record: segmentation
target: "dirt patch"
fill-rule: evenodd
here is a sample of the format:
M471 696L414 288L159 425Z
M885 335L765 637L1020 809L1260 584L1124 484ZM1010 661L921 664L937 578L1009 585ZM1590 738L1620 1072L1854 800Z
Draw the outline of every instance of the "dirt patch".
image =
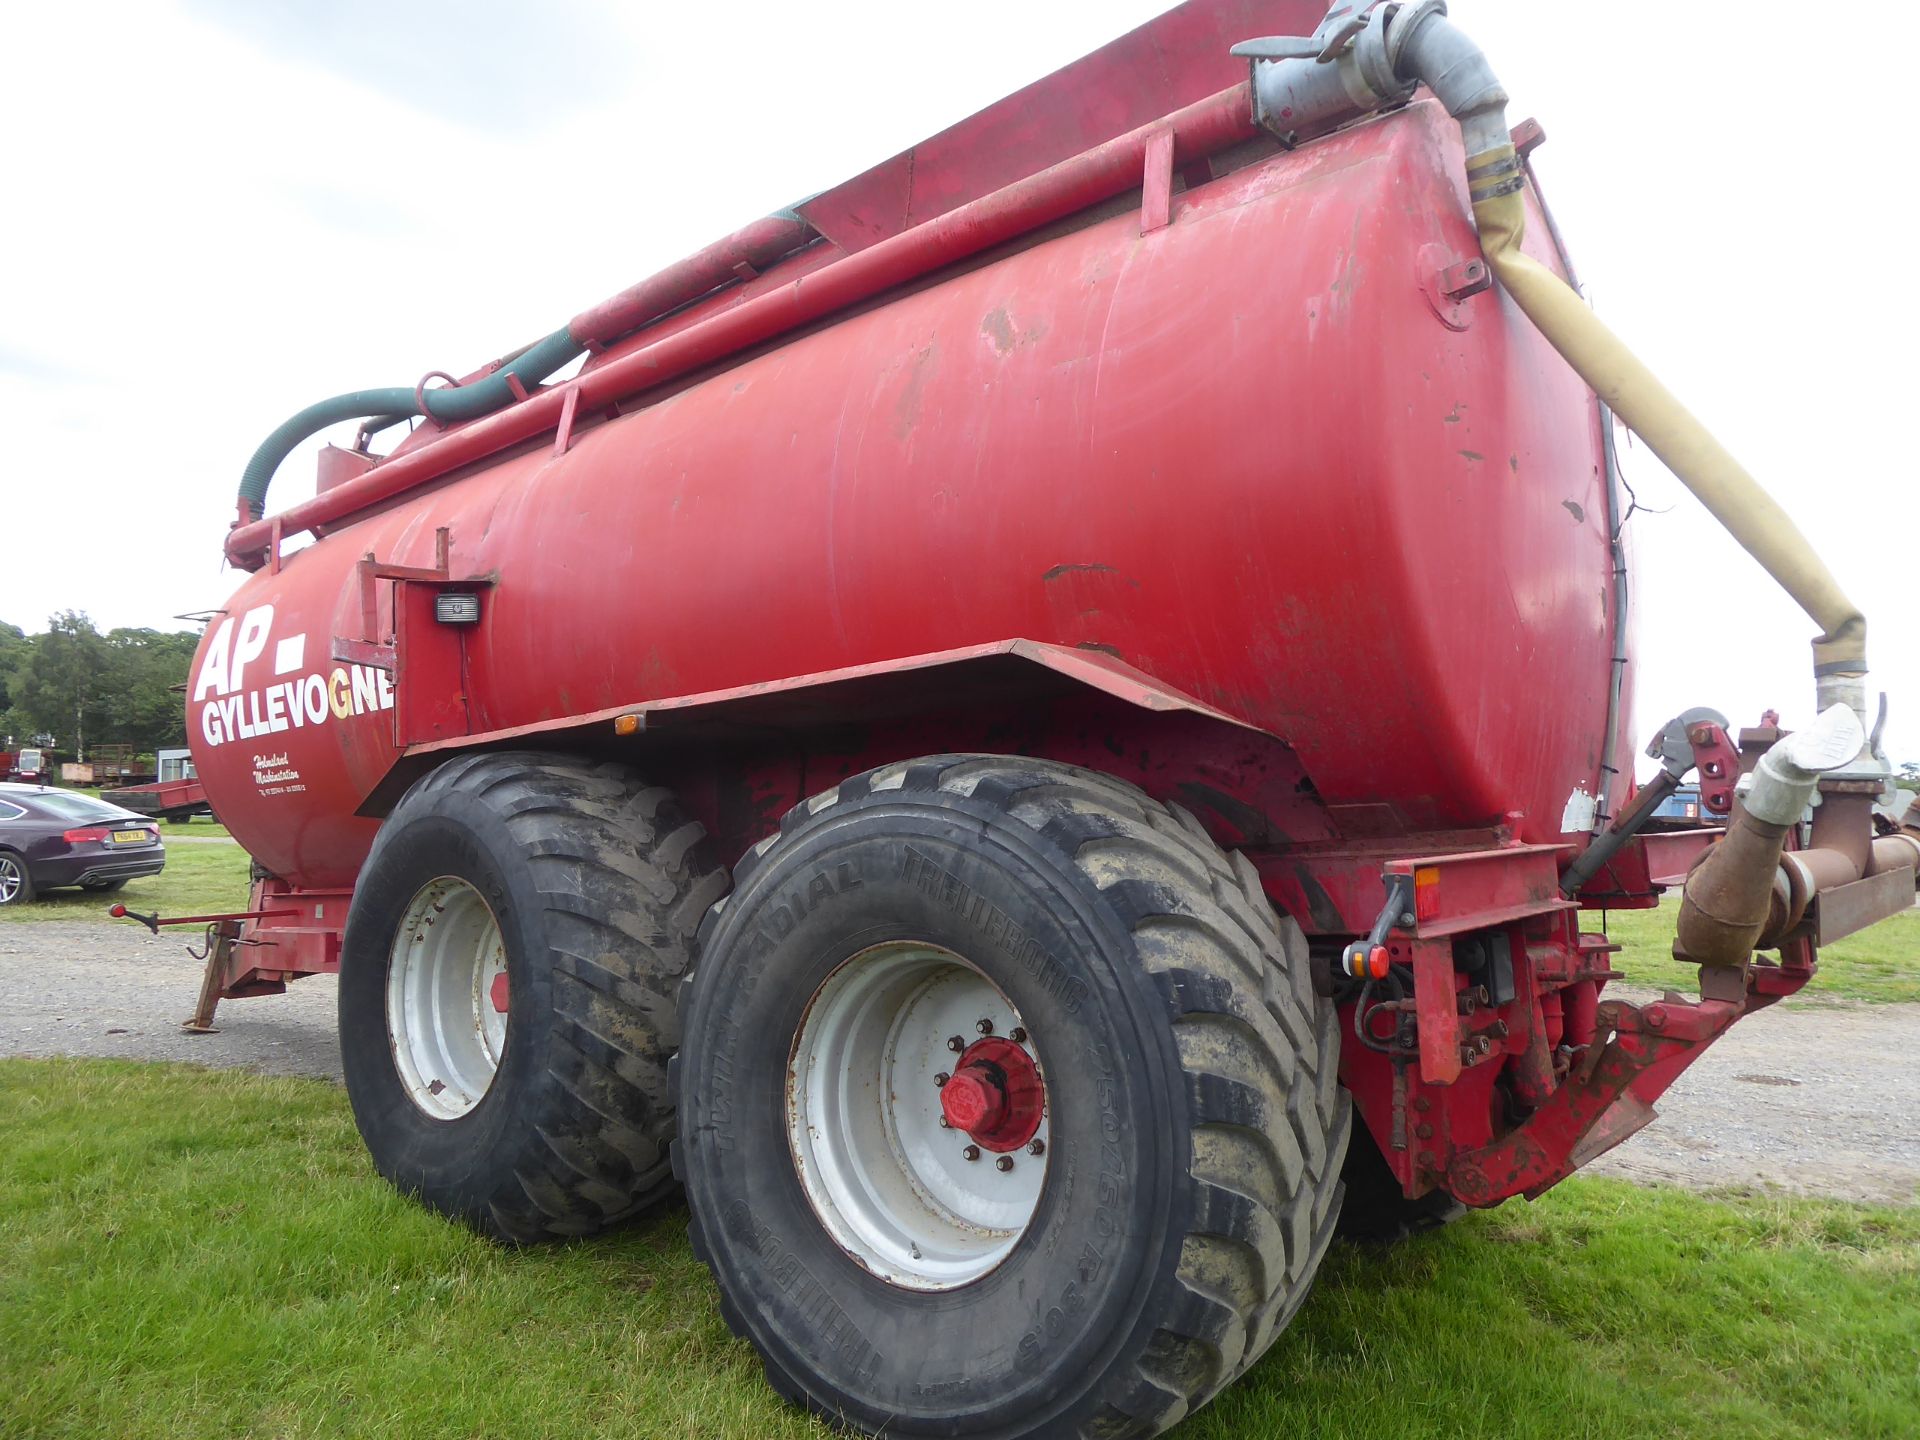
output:
M1707 1189L1728 1186L1760 1186L1838 1198L1902 1204L1920 1199L1920 1130L1913 1125L1910 1098L1920 1081L1920 1005L1787 1000L1741 1021L1686 1071L1657 1106L1659 1118L1638 1135L1587 1167L1586 1172ZM1655 993L1628 993L1628 998L1655 999Z
M335 980L327 975L296 981L285 995L221 1003L214 1035L189 1035L178 1028L197 1000L202 966L185 952L185 941L200 942L198 934L171 933L156 938L132 922L53 921L14 923L0 929L0 1056L72 1055L182 1061L275 1074L341 1078L335 1026Z

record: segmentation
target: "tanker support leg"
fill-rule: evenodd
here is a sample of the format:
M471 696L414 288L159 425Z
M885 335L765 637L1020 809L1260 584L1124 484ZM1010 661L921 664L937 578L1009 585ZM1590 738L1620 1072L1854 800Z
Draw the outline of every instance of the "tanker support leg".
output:
M220 920L208 925L202 984L194 1012L180 1027L187 1033L206 1034L218 1033L213 1021L218 1004L229 980L235 945L240 933L241 922L237 920ZM190 950L189 954L201 955Z

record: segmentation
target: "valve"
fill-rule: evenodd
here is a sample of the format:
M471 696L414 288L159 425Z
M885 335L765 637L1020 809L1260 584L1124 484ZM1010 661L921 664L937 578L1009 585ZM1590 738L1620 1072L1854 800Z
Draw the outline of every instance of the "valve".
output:
M1267 36L1239 43L1232 47L1231 54L1242 59L1271 61L1301 59L1323 64L1333 62L1366 27L1375 7L1370 4L1335 4L1311 36Z

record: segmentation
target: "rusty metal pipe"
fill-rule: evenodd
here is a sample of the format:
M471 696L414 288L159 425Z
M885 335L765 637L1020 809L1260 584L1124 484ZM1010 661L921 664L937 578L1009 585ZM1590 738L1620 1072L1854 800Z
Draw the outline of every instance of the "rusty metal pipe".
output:
M1686 879L1676 930L1674 956L1707 966L1744 967L1772 920L1779 925L1778 898L1786 837L1812 799L1822 775L1846 765L1857 756L1866 738L1855 713L1842 703L1825 710L1813 726L1777 741L1742 782L1742 807L1722 840L1711 848ZM1827 859L1813 860L1811 851L1795 856L1810 875L1829 868ZM1858 869L1847 865L1846 882L1858 878Z
M1676 929L1674 956L1705 965L1742 965L1754 951L1774 910L1776 878L1780 871L1785 838L1791 826L1773 824L1742 815L1731 824L1725 837L1714 846L1687 877Z
M1812 902L1822 894L1892 870L1909 868L1920 875L1920 836L1898 835L1882 836L1871 841L1864 869L1847 851L1827 846L1784 852L1774 884L1769 913L1753 948L1766 950L1777 945L1803 921Z
M1920 836L1909 832L1876 837L1870 848L1869 876L1881 874L1896 868L1911 867L1920 875Z

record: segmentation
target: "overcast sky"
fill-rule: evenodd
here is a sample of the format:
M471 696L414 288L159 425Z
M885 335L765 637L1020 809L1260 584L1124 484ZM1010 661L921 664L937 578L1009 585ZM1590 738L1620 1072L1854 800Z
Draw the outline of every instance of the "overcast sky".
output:
M221 603L239 579L218 560L240 470L262 435L303 403L337 392L471 369L730 229L859 171L1169 7L1147 0L978 0L964 7L844 2L824 6L377 0L145 0L10 8L0 111L5 214L0 247L0 618L36 630L55 609L82 608L105 626L153 625ZM1880 84L1867 27L1833 32L1803 3L1704 4L1704 0L1453 0L1452 16L1486 47L1515 99L1511 117L1539 116L1550 138L1535 160L1594 304L1793 512L1871 620L1876 683L1892 693L1894 758L1920 758L1920 461L1910 437L1920 306L1910 269L1915 121L1899 84ZM1746 724L1772 704L1793 724L1810 719L1809 624L1644 450L1626 451L1628 475L1653 513L1636 517L1639 734L1690 704L1712 704ZM275 500L311 493L310 448L283 467Z

